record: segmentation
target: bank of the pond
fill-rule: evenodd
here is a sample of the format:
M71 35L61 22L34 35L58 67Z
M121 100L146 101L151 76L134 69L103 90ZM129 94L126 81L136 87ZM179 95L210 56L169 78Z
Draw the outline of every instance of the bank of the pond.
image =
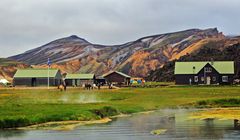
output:
M65 92L61 92L53 89L49 90L43 89L28 89L16 90L6 89L0 90L0 129L21 127L40 124L43 123L59 121L91 121L100 120L104 118L124 114L129 114L146 111L167 108L175 108L187 105L196 107L199 102L226 99L237 99L236 104L231 104L233 105L239 106L238 101L240 98L240 87L166 87L162 88L129 88L117 90L99 90L87 91L79 89L70 89Z
M16 128L16 129L21 130L50 130L61 131L65 131L74 130L75 128L83 125L98 124L108 123L109 122L113 120L109 118L104 118L99 120L85 121L64 121L52 122L42 123L34 125L30 125L30 126Z
M214 108L200 111L192 113L192 115L188 118L193 119L198 119L203 120L210 119L227 120L236 120L240 121L240 109L239 107L237 108Z
M84 125L99 124L107 123L112 121L112 119L120 118L125 117L129 117L133 115L140 114L148 114L153 113L157 110L151 110L153 111L148 111L140 112L129 114L123 114L113 115L115 116L110 115L107 117L102 118L98 120L80 121L59 121L51 122L41 123L24 127L21 127L15 128L13 129L22 130L49 130L62 131L66 131L73 130L77 127Z

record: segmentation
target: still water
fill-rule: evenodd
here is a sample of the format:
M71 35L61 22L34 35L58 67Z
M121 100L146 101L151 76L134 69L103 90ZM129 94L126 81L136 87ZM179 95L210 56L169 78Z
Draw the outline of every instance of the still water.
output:
M207 139L216 140L240 140L240 130L234 127L233 120L189 120L188 118L191 112L197 111L195 110L163 110L152 113L146 114L138 114L128 117L118 118L111 122L106 124L89 125L83 126L71 131L48 131L44 130L22 131L13 130L9 131L0 131L0 139L3 140L68 140L203 140ZM165 133L161 135L153 135L149 132L156 129L168 129Z

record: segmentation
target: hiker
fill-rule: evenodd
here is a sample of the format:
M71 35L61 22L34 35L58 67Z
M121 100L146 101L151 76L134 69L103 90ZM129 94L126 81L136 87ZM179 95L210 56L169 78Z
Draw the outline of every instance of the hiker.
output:
M62 85L64 86L64 91L68 90L67 89L67 88L66 84Z
M192 79L190 77L189 82L189 84L192 85Z
M109 89L112 89L112 83L108 83Z
M100 90L101 84L102 83L99 83L97 84L98 90Z

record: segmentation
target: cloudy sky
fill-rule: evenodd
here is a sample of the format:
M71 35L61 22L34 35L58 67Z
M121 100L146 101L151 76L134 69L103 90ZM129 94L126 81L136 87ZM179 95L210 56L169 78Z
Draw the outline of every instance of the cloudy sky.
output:
M92 43L105 44L119 44L134 40L144 36L182 30L193 28L199 28L203 29L207 28L216 27L227 35L233 35L240 34L240 20L239 16L240 10L240 0L1 0L0 5L0 57L5 57L24 52L29 49L35 48L47 43L58 38L69 36L74 34L86 39Z

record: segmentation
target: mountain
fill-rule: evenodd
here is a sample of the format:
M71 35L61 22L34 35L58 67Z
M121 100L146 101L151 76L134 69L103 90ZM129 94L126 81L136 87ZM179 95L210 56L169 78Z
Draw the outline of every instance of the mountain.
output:
M12 60L4 58L0 58L0 79L4 78L10 81L11 81L13 76L17 69L22 68L26 68L30 67L29 65L22 63Z
M93 44L75 35L68 37L59 39L37 48L25 52L21 54L10 57L10 59L26 63L35 67L46 67L46 64L48 57L53 63L52 67L59 68L64 72L68 72L75 73L79 72L84 73L95 73L100 75L111 70L118 70L134 76L147 77L150 71L153 71L162 67L168 62L195 51L199 49L212 40L221 40L227 38L215 28L211 28L205 30L193 29L171 33L149 36L141 38L137 40L120 45L103 45Z
M204 45L204 46L197 50L189 54L180 57L179 59L167 62L164 66L158 69L151 71L148 77L147 76L147 80L154 81L174 81L174 67L175 61L234 61L235 63L235 74L236 72L235 78L240 78L240 37L229 37L219 40L214 40L210 41Z

